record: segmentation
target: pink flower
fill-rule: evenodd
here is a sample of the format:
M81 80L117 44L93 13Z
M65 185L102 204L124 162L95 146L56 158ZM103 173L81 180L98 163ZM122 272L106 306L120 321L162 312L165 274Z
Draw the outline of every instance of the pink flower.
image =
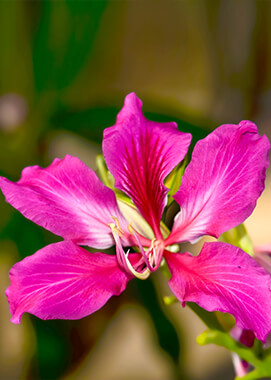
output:
M25 168L19 181L15 184L4 178L0 178L0 185L7 201L27 218L62 237L64 241L50 245L14 265L10 272L11 285L6 291L12 316L12 322L19 323L23 312L29 312L43 319L78 319L90 314L102 307L112 295L119 295L125 288L128 281L135 277L144 279L157 269L164 257L172 275L168 284L180 302L192 301L209 311L218 310L231 313L240 328L253 331L257 338L264 341L271 328L271 305L270 276L250 257L237 247L222 242L206 243L197 257L184 253L170 253L170 245L187 241L192 242L207 234L216 237L227 230L240 224L251 214L264 187L265 173L268 163L269 142L266 137L258 136L256 124L244 120L238 125L222 125L207 137L196 144L191 161L185 171L180 188L174 197L182 209L176 216L172 230L165 239L162 233L160 223L167 198L168 190L163 183L165 178L184 157L190 144L191 135L178 131L176 123L159 123L147 120L142 113L140 100L132 93L126 97L124 106L117 118L116 124L104 131L103 150L107 165L115 180L115 186L129 196L140 213L152 229L153 237L129 223L119 209L114 192L101 183L93 171L75 157L67 156L62 160L57 159L46 169L36 166ZM79 245L90 246L101 250L116 244L116 256L99 252L90 253ZM137 246L139 253L130 253L126 246Z

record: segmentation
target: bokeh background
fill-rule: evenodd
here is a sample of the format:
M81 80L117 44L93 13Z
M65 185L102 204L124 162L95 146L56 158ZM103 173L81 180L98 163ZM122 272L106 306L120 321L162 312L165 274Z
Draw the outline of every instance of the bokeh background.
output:
M265 133L271 137L271 2L247 0L183 0L136 0L126 1L86 0L30 1L0 0L0 174L17 181L24 166L38 164L45 167L56 157L62 157L68 153L79 157L92 168L96 169L95 156L100 152L103 129L113 124L126 94L134 90L143 101L145 115L157 121L176 120L181 130L193 133L194 143L222 123L237 123L242 119L250 119L257 123L261 134ZM170 294L167 285L158 272L147 281L134 281L129 284L127 291L118 298L114 297L98 312L80 321L42 321L32 316L24 316L21 325L14 325L9 322L10 317L4 291L8 285L8 271L15 262L48 244L57 241L56 237L25 219L0 198L0 379L24 379L167 380L186 379L193 380L232 379L234 375L229 354L223 348L198 346L194 339L205 329L197 317L179 305L163 307L162 296ZM256 246L271 242L270 229L271 197L270 182L268 178L265 192L246 224Z

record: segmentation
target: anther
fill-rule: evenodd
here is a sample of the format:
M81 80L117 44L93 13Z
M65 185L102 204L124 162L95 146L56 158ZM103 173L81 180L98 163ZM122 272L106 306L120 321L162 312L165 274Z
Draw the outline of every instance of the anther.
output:
M124 234L123 230L122 230L118 220L116 217L112 216L111 215L112 218L115 222L117 226L119 231L123 234Z
M111 228L112 232L118 232L116 233L120 236L123 236L124 235L124 231L122 230L118 220L116 217L111 216L112 218L115 222L116 223L110 223L107 225Z

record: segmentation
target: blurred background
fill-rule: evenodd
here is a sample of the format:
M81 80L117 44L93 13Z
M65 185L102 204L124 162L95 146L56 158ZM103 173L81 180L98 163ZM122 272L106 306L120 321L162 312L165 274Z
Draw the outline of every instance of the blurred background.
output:
M36 164L47 167L55 157L62 157L68 153L79 157L92 168L96 169L95 156L100 152L103 128L113 125L127 93L134 91L143 101L143 109L147 117L158 121L177 120L180 130L192 132L194 143L222 123L237 123L242 119L250 119L257 123L261 134L265 133L271 138L271 1L235 0L198 1L194 0L69 1L65 0L28 1L0 0L0 174L17 181L24 166ZM123 295L111 299L100 311L79 321L42 321L26 314L19 326L9 323L10 316L4 292L9 283L8 272L14 263L58 239L53 235L25 219L0 198L0 379L22 379L169 380L184 379L195 380L232 379L234 375L229 352L215 346L199 347L195 340L205 327L192 313L179 305L164 307L160 297L169 294L168 286L158 272L148 281L132 281ZM270 229L271 199L270 180L266 179L266 189L253 214L247 221L247 227L256 245L271 243Z

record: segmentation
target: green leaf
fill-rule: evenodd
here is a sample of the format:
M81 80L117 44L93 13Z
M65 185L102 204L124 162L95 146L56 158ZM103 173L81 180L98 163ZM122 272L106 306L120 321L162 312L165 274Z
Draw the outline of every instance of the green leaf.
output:
M54 115L51 120L51 127L57 130L66 130L77 134L85 138L97 143L101 143L104 129L115 124L117 114L119 110L114 107L98 107L94 108L90 108L82 111L73 110L73 111L63 108Z
M6 224L0 231L0 239L9 239L15 242L17 246L21 259L33 253L44 246L55 242L59 240L59 238L48 231L28 220L24 218L22 214L15 210L11 210L10 220Z
M179 302L177 298L174 296L164 296L163 298L163 302L164 302L166 306L170 306L171 305Z
M68 130L97 143L101 143L104 129L115 124L117 115L120 110L120 107L106 107L99 106L95 107L82 110L72 110L65 107L58 110L51 120L51 124L55 129ZM167 122L175 120L180 127L180 131L192 133L194 142L193 140L192 147L197 140L205 137L207 135L207 131L197 126L184 122L183 120L155 113L150 113L146 112L146 118L160 122ZM119 102L121 103L123 99Z
M33 88L32 63L30 37L31 26L32 21L28 16L26 7L23 1L0 1L0 87L1 95L5 93L16 93L26 97L28 102L30 101L33 94Z
M199 317L205 324L208 328L217 330L222 331L223 331L223 329L218 320L214 312L210 312L205 310L195 303L191 302L187 302L187 306L196 313Z
M92 50L92 48L101 17L107 3L107 0L76 2L67 0L59 1L48 0L41 3L41 20L34 41L33 60L36 88L38 92L46 90L58 90L63 89L70 85L84 65Z
M240 377L235 377L235 380L250 380L263 379L261 378L265 377L265 372L258 368L253 370L244 376Z
M36 332L37 346L33 359L32 374L33 378L42 380L53 379L60 379L68 369L73 356L73 348L70 340L72 325L69 321L58 320L48 321L43 321L31 315L31 320L34 326Z
M145 305L151 316L155 325L161 347L168 352L175 362L178 363L180 346L177 334L174 328L171 323L162 311L160 307L153 283L150 278L145 281L137 281L136 283L139 295L143 304Z
M251 256L253 256L254 251L252 242L248 234L244 225L245 224L240 224L240 225L222 234L219 239L221 241L232 244L240 248Z
M184 160L174 168L170 174L166 178L164 183L166 187L170 189L168 193L168 197L167 206L168 206L174 201L173 196L178 190L181 184L182 177L186 168L188 160L187 155Z
M210 344L212 343L225 348L237 354L244 360L253 365L256 369L256 371L253 371L253 375L246 376L248 377L242 377L242 379L255 379L266 376L271 376L271 354L265 355L264 354L262 358L258 358L253 349L244 346L236 341L227 333L221 331L215 330L209 330L204 332L197 338L197 342L201 345ZM254 375L258 377L251 377Z
M112 180L112 176L107 167L105 162L104 157L102 154L98 154L96 158L96 163L99 175L102 182L108 187L112 189L114 189L114 183Z

